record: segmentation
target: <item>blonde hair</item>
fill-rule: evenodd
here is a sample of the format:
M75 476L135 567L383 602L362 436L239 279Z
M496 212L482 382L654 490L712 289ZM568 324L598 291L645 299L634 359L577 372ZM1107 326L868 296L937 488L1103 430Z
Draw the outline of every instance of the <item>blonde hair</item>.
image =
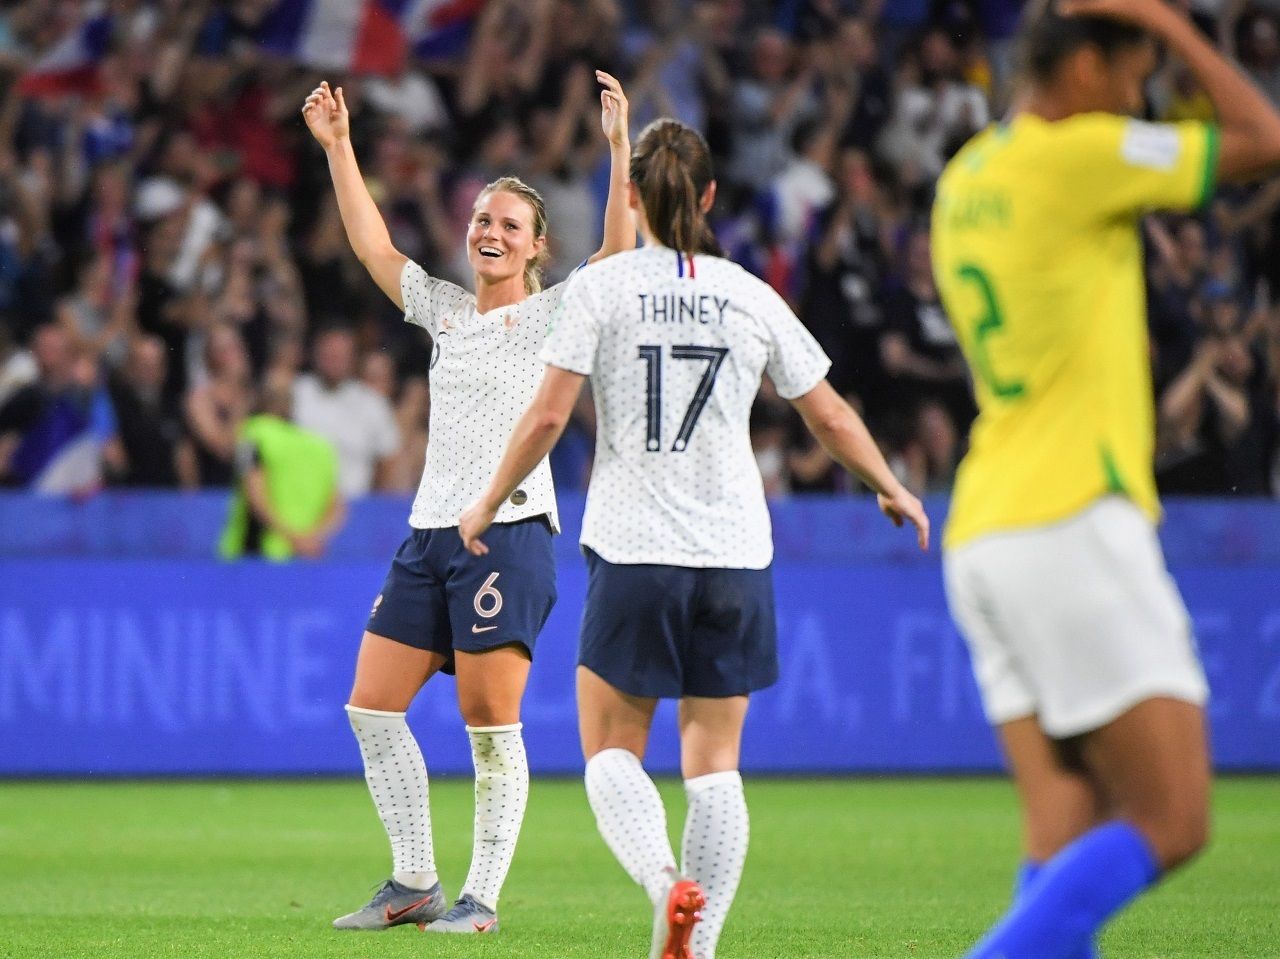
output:
M485 186L478 195L473 206L473 212L483 198L494 193L502 192L509 193L521 199L531 208L533 215L532 229L535 239L545 237L547 232L547 217L545 203L539 192L516 176L505 176L493 181ZM543 248L526 262L524 274L525 293L532 294L540 292L542 288L542 271L550 257L550 249L545 243Z

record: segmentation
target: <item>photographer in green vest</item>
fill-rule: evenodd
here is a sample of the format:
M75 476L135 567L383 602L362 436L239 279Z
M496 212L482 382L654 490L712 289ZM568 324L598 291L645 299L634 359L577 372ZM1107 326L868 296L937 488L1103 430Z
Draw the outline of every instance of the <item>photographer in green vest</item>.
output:
M345 519L345 505L338 490L338 465L335 450L325 438L291 423L292 391L289 381L277 379L264 386L260 412L246 420L239 431L237 454L238 478L228 522L218 549L224 560L256 555L274 561L286 561L294 557L319 558Z

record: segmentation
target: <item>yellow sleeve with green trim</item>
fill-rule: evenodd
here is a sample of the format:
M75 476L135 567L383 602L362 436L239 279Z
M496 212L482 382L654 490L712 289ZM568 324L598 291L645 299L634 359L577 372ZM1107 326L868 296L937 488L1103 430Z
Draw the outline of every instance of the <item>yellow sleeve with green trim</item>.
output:
M1060 145L1059 159L1063 166L1063 188L1079 199L1082 209L1103 218L1126 215L1138 215L1151 210L1194 210L1210 197L1216 184L1219 138L1217 126L1195 120L1176 123L1150 123L1110 114L1087 114L1064 121L1070 131Z

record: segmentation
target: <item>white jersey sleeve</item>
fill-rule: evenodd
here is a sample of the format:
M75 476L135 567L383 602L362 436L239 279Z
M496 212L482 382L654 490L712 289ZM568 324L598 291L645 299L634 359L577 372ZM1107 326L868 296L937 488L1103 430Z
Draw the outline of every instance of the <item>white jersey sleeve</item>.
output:
M552 314L541 356L545 364L589 377L593 372L600 340L600 315L583 284L576 281L580 275L576 274L568 282L559 304Z
M405 321L424 328L434 337L439 330L442 319L463 312L472 297L468 292L455 284L429 275L422 267L410 259L405 262L400 279L401 296L405 315Z
M783 299L773 289L765 286L761 298L760 314L770 335L769 353L765 370L782 398L791 400L806 395L825 378L832 364L814 337L803 325Z

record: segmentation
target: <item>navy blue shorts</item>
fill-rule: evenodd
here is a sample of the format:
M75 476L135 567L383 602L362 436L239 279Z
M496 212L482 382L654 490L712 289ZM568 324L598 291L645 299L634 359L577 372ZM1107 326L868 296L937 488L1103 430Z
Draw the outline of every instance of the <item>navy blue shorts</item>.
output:
M580 639L578 662L624 693L651 698L703 697L720 698L747 694L771 686L778 678L775 611L771 567L763 570L682 567L640 564L612 564L587 549L589 581Z
M457 527L412 531L397 552L366 626L367 631L413 647L448 656L444 671L454 673L454 650L473 652L519 643L532 655L536 640L556 600L555 575L551 528L543 516L515 522L493 525L483 538L489 554L478 558L465 551Z

